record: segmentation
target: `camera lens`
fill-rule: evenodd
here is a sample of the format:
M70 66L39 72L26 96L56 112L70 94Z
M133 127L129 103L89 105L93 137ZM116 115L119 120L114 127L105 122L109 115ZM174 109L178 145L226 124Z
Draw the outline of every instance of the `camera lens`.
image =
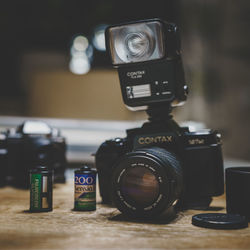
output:
M164 149L156 147L152 148L148 148L138 149L125 155L116 166L112 177L113 199L116 206L120 211L133 217L153 217L159 215L165 211L167 211L179 197L182 190L182 170L181 163L175 154Z

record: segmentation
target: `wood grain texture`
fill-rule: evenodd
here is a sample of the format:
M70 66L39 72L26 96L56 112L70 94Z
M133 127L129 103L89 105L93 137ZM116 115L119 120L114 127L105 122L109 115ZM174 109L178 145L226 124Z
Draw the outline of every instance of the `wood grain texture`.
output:
M54 208L53 212L45 213L28 213L29 203L29 191L16 189L10 187L0 188L0 249L106 249L202 249L250 249L250 228L237 230L221 230L205 229L193 226L191 222L192 215L203 211L191 210L178 214L178 217L170 223L166 224L162 221L141 222L129 221L123 218L115 208L111 208L100 204L100 198L98 194L97 210L94 212L80 212L72 211L73 205L73 181L66 184L57 185L54 189ZM212 206L225 207L225 197L214 198ZM224 209L218 212L225 212Z

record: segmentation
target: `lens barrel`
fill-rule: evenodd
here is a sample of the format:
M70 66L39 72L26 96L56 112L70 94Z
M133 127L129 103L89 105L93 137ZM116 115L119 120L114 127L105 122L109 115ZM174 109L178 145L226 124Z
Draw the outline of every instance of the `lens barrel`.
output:
M183 176L181 163L175 154L164 149L156 147L148 148L138 149L132 152L128 153L123 157L115 168L112 179L112 184L113 200L116 206L121 212L133 217L154 217L159 215L168 210L180 196L183 184Z

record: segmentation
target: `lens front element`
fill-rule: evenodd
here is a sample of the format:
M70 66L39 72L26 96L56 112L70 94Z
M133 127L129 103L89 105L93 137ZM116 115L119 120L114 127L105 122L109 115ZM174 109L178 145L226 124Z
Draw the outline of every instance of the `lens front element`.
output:
M155 201L158 196L159 192L159 184L156 177L152 172L147 169L143 167L135 167L128 170L127 170L122 179L121 184L121 190L124 196L128 200L132 201L132 203L136 203L139 206L145 207L150 205Z

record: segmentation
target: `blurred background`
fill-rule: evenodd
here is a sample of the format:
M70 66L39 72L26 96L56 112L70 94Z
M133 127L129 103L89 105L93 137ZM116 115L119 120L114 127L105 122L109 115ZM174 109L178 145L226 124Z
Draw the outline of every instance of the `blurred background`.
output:
M100 0L85 1L75 0L52 0L36 1L26 0L20 1L14 0L1 2L0 15L0 87L0 127L13 127L27 117L43 119L63 130L72 149L94 152L99 143L110 137L125 136L125 128L138 126L147 118L144 112L132 112L126 109L122 100L117 72L112 69L106 52L103 31L106 25L147 18L158 17L168 21L177 23L181 31L184 67L190 91L187 103L174 111L177 122L189 120L205 123L207 127L217 129L223 134L224 152L227 157L245 160L250 160L250 37L249 29L250 23L250 2L245 0L188 0L134 1ZM93 144L92 136L97 138ZM83 146L77 149L81 142Z

